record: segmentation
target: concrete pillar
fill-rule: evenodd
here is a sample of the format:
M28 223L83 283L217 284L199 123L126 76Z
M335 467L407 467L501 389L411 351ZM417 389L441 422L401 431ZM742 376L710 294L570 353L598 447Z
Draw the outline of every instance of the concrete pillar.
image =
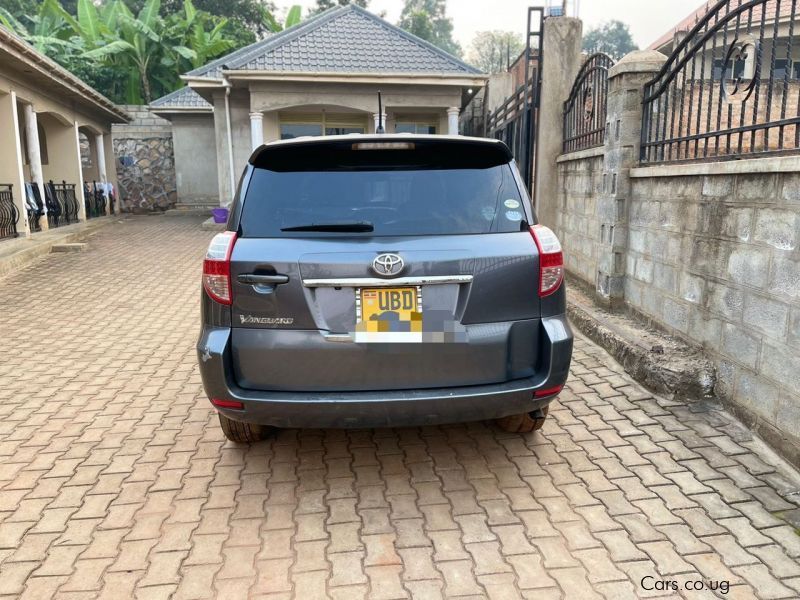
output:
M82 170L80 146L80 141L79 126L77 120L73 123L75 146L76 175L77 177L75 195L78 202L78 217L79 221L87 221L86 208L83 193L83 183L84 185Z
M377 133L380 121L383 123L384 131L388 132L386 125L387 119L387 115L384 111L384 113L373 113L374 125L374 129L373 131Z
M624 301L628 238L628 215L630 200L630 169L638 166L641 140L643 86L661 69L667 58L657 51L636 51L627 55L610 69L607 106L607 127L602 178L606 183L597 198L596 207L600 230L598 237L596 293L599 301L611 306L620 306Z
M224 206L232 198L233 190L231 187L231 165L230 156L228 148L227 123L227 104L224 94L216 94L214 97L214 109L213 114L215 129L215 134L218 180L218 189L220 206Z
M263 113L259 112L252 112L249 114L250 120L251 140L252 150L256 149L264 143L263 118Z
M106 200L106 205L107 207L108 195L105 186L107 179L104 138L103 134L95 134L95 143L97 159L98 175L100 181L103 185L103 194Z
M41 229L44 230L48 229L47 208L45 201L44 179L42 169L40 142L39 138L37 116L31 104L24 104L24 116L28 156L31 175L34 184L39 188L40 196L42 200L44 213L39 222Z
M18 116L16 94L12 92L6 95L0 94L0 145L6 153L0 161L0 183L11 184L13 199L19 215L19 220L17 224L17 231L19 235L31 236L25 203L25 197L22 150Z
M460 107L452 107L447 109L448 123L448 135L459 135L459 121Z
M121 208L122 204L121 191L119 187L116 166L116 158L114 154L113 143L113 136L110 134L104 134L104 163L106 170L106 181L114 185L115 202L113 212L116 214L121 214ZM109 141L106 145L105 142L106 137Z
M105 153L104 134L95 134L95 140L99 178L102 183L107 183L107 177L105 157Z
M543 42L543 58L541 66L542 82L538 115L538 133L536 141L536 152L534 180L536 211L540 223L554 228L557 223L558 197L558 176L556 160L562 151L563 127L563 105L568 96L581 65L582 22L578 19L567 17L549 17L544 21Z

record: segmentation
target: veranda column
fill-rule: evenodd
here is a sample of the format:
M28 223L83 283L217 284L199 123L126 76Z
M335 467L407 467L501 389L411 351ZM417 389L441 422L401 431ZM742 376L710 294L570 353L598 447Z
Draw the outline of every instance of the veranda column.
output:
M263 113L259 112L251 112L250 115L251 140L252 150L256 149L264 143L263 132Z
M9 150L0 161L0 182L12 185L12 194L15 206L19 214L17 229L18 235L30 236L30 232L25 201L25 195L23 171L23 163L16 95L13 91L6 95L0 95L0 147Z
M82 171L81 152L79 126L77 120L73 124L75 139L76 181L75 195L78 205L78 215L79 221L87 221L85 200L83 194L83 184L84 184Z
M452 107L447 109L448 121L448 135L459 135L459 117L460 109L457 107Z
M36 113L31 104L25 104L23 109L24 115L28 157L30 165L31 177L34 184L38 187L43 208L44 213L39 222L41 229L44 230L48 229L47 208L45 200L45 195L41 156L40 142L38 134L38 123Z
M109 194L105 186L107 182L107 178L105 157L104 136L103 134L95 134L95 144L97 157L98 171L99 178L103 186L103 192L107 203Z

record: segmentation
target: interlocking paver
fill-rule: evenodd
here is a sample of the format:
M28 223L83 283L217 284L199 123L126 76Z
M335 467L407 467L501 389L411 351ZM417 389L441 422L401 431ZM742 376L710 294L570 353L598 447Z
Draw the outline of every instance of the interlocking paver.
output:
M798 477L716 403L690 404L657 397L638 386L603 350L577 335L572 376L541 433L509 435L486 423L383 430L284 431L260 444L238 447L225 441L202 390L195 360L200 262L211 234L200 229L197 218L128 218L93 235L86 252L49 256L0 281L0 328L11 339L0 369L0 596L87 598L292 598L526 598L597 597L618 599L665 595L641 588L642 577L729 581L729 598L791 598L800 595L800 536L784 516L798 509Z

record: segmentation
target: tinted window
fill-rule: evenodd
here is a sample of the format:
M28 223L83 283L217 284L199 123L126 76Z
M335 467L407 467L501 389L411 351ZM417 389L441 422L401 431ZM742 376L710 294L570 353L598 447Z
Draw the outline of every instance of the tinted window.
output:
M521 199L509 163L482 168L411 168L403 166L365 170L357 168L293 171L277 171L261 167L255 167L246 195L242 211L241 227L243 237L311 236L315 237L349 235L370 236L466 234L519 231L525 217ZM373 233L281 232L282 228L331 223L347 223L364 222L374 225Z

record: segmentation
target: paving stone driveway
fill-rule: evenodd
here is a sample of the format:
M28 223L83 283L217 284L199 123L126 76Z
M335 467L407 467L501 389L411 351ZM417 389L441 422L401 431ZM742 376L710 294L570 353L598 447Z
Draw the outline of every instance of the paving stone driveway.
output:
M685 582L729 582L728 598L800 598L800 536L784 518L797 519L798 479L727 414L708 404L688 406L654 397L632 382L609 356L582 337L577 339L571 380L542 433L524 436L505 434L488 424L372 431L285 431L268 442L244 448L225 442L201 388L193 346L198 331L199 263L210 235L189 218L139 217L98 231L84 253L53 255L0 282L0 596L40 598L243 598L247 597L350 598L452 597L539 598L713 597L709 591L685 591Z

